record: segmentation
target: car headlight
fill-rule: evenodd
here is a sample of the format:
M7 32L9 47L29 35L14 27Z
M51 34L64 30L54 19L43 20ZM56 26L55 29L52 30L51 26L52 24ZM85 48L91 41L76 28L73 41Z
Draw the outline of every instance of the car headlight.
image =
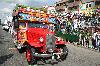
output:
M41 36L39 40L41 41L39 42L43 42L43 40L44 40Z
M62 39L59 37L57 37L58 41L60 41Z

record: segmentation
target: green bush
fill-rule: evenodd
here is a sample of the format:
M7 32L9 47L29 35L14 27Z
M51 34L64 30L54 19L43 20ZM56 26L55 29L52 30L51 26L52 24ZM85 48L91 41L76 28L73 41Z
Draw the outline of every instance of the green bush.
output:
M63 38L65 40L69 40L71 42L77 42L79 38L79 36L72 34L67 33L69 34L62 34L62 32L58 31L60 32L56 32L56 36Z

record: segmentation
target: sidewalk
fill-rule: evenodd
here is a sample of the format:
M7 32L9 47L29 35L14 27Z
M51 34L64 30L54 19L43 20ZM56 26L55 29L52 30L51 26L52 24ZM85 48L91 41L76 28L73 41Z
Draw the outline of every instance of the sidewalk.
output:
M81 44L77 45L77 43L69 43L72 45L78 47L84 48L92 51L99 52L100 53L98 50L93 49L92 43L90 46L89 44L89 48L84 46L79 45Z

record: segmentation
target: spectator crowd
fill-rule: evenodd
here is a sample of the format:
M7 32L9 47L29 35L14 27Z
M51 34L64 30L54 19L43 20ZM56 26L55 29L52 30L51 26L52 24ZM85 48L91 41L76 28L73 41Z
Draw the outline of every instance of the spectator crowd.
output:
M67 13L65 14L60 14L55 18L57 18L56 23L57 21L56 27L57 25L56 29L57 31L61 31L63 34L70 33L68 34L73 34L79 36L79 41L78 39L77 45L79 45L89 48L94 48L95 50L99 50L100 52L100 47L99 49L100 43L100 15L98 14L93 14L89 16L87 16L83 14L75 14Z

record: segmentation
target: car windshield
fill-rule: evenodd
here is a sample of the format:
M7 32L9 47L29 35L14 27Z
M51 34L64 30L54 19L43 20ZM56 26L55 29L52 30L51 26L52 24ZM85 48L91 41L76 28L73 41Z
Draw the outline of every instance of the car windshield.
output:
M25 28L26 26L27 25L23 22L20 22L19 25L20 28Z
M29 22L28 25L29 28L48 28L48 25L41 23L37 23Z

